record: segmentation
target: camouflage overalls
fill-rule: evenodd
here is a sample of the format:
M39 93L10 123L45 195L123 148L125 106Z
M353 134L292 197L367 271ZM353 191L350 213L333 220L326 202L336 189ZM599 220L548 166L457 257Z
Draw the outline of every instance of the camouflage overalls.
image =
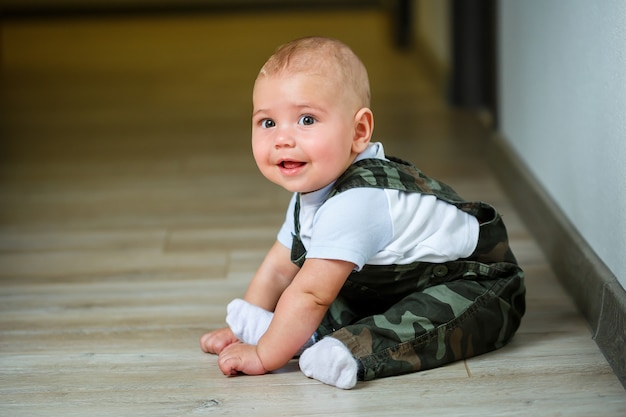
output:
M500 348L509 341L519 326L525 310L525 291L523 273L509 247L505 226L496 210L486 203L464 201L449 186L427 177L411 164L395 158L388 160L376 159L363 159L353 164L337 181L327 198L355 187L374 187L429 194L454 205L477 218L480 225L478 246L469 258L443 263L416 262L405 265L366 265L358 272L353 272L330 307L317 331L319 338L330 335L345 344L359 363L358 380L367 380L434 368L451 362L481 354ZM301 267L307 254L299 236L299 197L295 209L295 232L293 239L291 259L297 265Z

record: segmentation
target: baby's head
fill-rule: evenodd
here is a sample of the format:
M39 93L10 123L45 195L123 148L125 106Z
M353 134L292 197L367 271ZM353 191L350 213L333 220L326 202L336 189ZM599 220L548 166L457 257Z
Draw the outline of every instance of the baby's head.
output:
M257 78L299 74L309 74L323 77L328 80L328 87L332 89L338 97L341 92L344 98L355 110L364 107L370 108L370 86L366 68L354 52L346 45L338 40L322 37L306 37L289 42L279 47L263 66L258 74Z
M290 191L303 193L318 190L335 181L368 146L373 130L373 114L369 108L370 96L368 77L364 65L347 46L336 40L318 37L312 37L293 41L282 46L269 58L257 77L253 90L252 145L254 157L261 172L270 180Z

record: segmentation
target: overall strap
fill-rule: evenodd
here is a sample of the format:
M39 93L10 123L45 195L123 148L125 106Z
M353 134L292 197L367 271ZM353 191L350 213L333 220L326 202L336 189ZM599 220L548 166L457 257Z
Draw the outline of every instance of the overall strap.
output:
M300 224L299 220L300 210L300 193L297 193L295 205L294 210L294 232L296 232L292 234L292 241L291 254L290 258L293 263L299 267L302 267L306 258L306 250L301 240L300 233Z
M352 164L337 180L325 200L327 200L344 191L354 188L367 187L385 189L392 189L408 192L415 192L434 196L477 218L480 225L479 240L476 250L468 259L486 263L504 262L517 263L509 247L506 229L499 213L490 205L480 201L470 202L463 199L448 185L425 175L415 166L398 158L388 157L388 160L373 158L363 159ZM300 209L300 196L298 193L294 213L294 228L295 232L292 245L291 260L299 266L303 265L306 255L306 250L301 242L300 235L299 213Z
M416 192L433 196L452 205L476 218L480 224L479 239L476 251L467 259L486 263L505 262L516 263L515 257L509 247L507 231L500 215L493 206L481 201L467 201L462 198L448 185L440 181L427 176L411 163L389 156L387 160L373 158L360 160L350 166L337 180L327 199L352 188L365 187L392 189L408 192Z
M422 171L410 163L394 157L388 157L389 160L371 158L358 161L353 164L338 178L333 188L328 195L327 200L335 195L352 188L365 187L392 189L409 192L416 192L433 195L450 203L460 203L464 201L451 187L444 183L426 176Z

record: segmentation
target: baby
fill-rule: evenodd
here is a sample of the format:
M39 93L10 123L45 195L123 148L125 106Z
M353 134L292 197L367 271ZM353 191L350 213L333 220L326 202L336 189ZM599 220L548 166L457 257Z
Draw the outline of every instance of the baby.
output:
M273 54L259 72L253 88L252 149L258 168L267 179L294 193L287 210L286 219L274 243L252 279L243 299L232 300L227 309L227 327L206 334L200 339L203 352L219 354L218 363L222 373L260 375L280 368L297 355L302 372L309 377L346 390L355 386L358 380L367 380L429 369L505 346L518 328L525 309L523 273L509 248L506 230L499 214L488 203L463 201L449 186L428 177L410 163L385 155L382 143L371 142L374 125L367 70L349 47L333 38L309 37L286 43Z

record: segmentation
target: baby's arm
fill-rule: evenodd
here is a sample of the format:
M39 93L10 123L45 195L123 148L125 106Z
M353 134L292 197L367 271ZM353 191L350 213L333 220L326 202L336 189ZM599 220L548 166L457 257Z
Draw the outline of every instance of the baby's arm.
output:
M249 286L244 299L250 303L269 311L273 311L283 291L291 283L299 268L290 261L290 250L277 241L270 250L255 274ZM220 354L224 348L238 341L237 337L233 333L230 328L226 327L213 331L202 336L200 340L201 349L207 353L211 353Z
M246 301L263 309L271 312L275 310L278 301L285 290L291 283L300 269L296 265L291 262L291 253L289 248L276 241L268 253L258 269L249 285L244 297Z
M311 336L315 332L327 310L336 297L348 276L354 268L354 264L343 261L319 259L308 259L293 281L284 291L278 301L271 324L256 347L242 344L231 345L222 352L219 363L222 372L228 375L234 374L238 371L253 375L277 369L285 365Z

